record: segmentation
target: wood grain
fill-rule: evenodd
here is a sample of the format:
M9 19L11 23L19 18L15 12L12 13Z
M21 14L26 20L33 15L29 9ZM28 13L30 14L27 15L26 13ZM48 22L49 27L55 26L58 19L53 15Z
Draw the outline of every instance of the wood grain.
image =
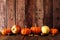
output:
M54 27L53 26L59 29L60 30L59 26L60 28L60 0L0 0L0 27L3 27L1 28L6 27L12 27L15 23L22 27L26 26L23 24L26 24L28 28L29 26L29 28L33 25L35 25L35 22L38 26L47 25L50 27Z
M51 27L53 26L53 0L45 0L44 3L44 25L47 25Z
M25 0L16 0L16 24L21 25L19 26L24 27L24 23L25 17Z
M4 28L6 27L6 0L0 0L0 31Z
M34 25L35 20L34 22L34 17L35 11L34 13L35 9L34 11L35 7L34 8L35 4L34 6L35 2L35 0L26 0L25 12L26 19L26 23L28 27L32 27L30 26Z
M0 40L56 40L60 40L60 33L59 35L53 36L48 36L50 35L46 36L26 36L18 35L6 36L0 37ZM56 38L57 38L58 39L56 39Z
M43 3L43 0L36 0L36 4L35 2L36 8L36 15L35 13L36 20L34 21L37 21L37 25L40 26L44 25L43 24L44 12L43 8L44 10L43 5L44 7Z
M15 11L14 6L15 8L14 0L7 0L7 27L12 27L15 23Z
M53 0L53 26L59 29L60 31L60 0Z

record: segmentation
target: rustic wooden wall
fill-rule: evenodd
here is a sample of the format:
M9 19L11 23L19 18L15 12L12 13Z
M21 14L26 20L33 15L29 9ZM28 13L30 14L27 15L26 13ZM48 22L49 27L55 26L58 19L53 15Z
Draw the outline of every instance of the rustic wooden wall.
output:
M44 0L44 25L49 25L47 26L53 27L53 0Z
M26 0L26 7L25 5L26 11L25 10L26 17L27 25L31 27L31 26L36 24L38 26L42 26L43 24L43 17L44 13L43 8L43 0Z
M5 26L6 28L6 0L0 0L0 32Z
M26 23L29 28L30 26L34 25L34 12L35 14L34 9L35 8L34 5L35 7L34 3L35 5L34 1L36 0L26 0L25 12L26 17L25 18Z
M7 27L12 27L15 23L15 10L14 6L15 8L14 2L16 1L12 0L8 0L6 1L7 5L6 3L7 7L7 16L6 14L7 18Z
M20 27L24 27L24 23L25 17L25 0L16 0L16 17L15 21L16 19L16 24L22 26Z
M44 10L43 9L45 8L43 7L44 5L43 5L43 2L44 0L37 0L35 1L36 2L36 14L35 14L36 16L35 17L36 17L36 20L35 20L37 23L38 26L42 26L43 25L43 19L44 19ZM37 20L37 21L36 20Z
M27 27L32 27L30 26L35 25L36 22L37 26L48 25L51 27L55 26L55 27L59 28L60 24L59 21L60 23L60 15L59 17L60 13L59 15L60 11L59 12L60 8L60 4L59 6L60 2L59 0L0 0L0 17L1 15L0 19L1 21L0 22L0 27L3 27L1 26L6 27L11 27L15 24L17 24L21 26L21 27L25 27L24 26L26 23ZM1 18L2 18L3 19L1 19Z
M59 29L60 31L60 0L53 0L53 26Z

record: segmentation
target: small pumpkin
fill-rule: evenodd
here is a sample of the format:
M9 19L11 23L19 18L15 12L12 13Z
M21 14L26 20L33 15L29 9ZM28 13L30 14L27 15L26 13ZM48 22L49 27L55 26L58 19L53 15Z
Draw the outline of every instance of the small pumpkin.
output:
M22 36L23 35L27 35L31 33L31 30L28 28L22 28L21 31Z
M13 25L11 29L12 33L17 34L18 32L19 34L21 30L20 26L17 25Z
M11 34L9 33L11 33L11 28L7 28L7 33Z
M58 33L58 29L56 28L51 28L50 32L51 32L53 36Z
M42 25L41 30L43 34L47 34L51 31L50 30L49 26L43 26Z
M32 33L37 34L41 32L41 28L39 27L31 27L31 29Z
M4 28L1 33L3 34L1 35L6 35L11 33L11 29L9 28Z
M7 33L7 29L5 28L1 31L2 35L6 35Z

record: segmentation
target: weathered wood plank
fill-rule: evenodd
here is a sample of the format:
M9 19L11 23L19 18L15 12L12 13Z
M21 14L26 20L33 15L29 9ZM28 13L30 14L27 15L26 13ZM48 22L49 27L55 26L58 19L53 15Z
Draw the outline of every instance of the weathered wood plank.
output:
M15 7L14 9L15 5L14 2L16 1L14 0L7 0L7 27L12 27L15 23Z
M32 27L30 26L34 25L34 21L35 23L34 18L35 11L34 13L35 9L35 0L26 0L25 12L26 18L26 22L28 27Z
M0 32L5 26L6 28L6 0L0 0Z
M44 0L44 25L47 25L51 27L53 26L53 0Z
M43 6L43 0L36 0L36 5L35 3L36 7L36 15L35 15L37 19L36 22L37 20L37 25L40 26L44 25L43 24L44 13Z
M60 0L53 0L53 26L59 29L60 31Z
M21 25L19 26L24 27L24 23L25 17L25 0L16 0L16 24Z
M38 40L38 36L24 36L24 40Z
M16 35L8 36L4 36L0 37L0 40L56 40L60 40L60 33L59 35L53 36L48 36L50 35L46 36L26 36ZM58 39L56 39L56 38L57 38Z

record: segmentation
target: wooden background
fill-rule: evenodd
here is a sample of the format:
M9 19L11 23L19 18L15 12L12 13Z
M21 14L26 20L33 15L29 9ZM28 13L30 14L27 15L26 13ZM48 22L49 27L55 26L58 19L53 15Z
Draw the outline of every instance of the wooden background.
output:
M10 28L15 24L17 24L21 26L22 27L24 27L25 23L26 24L28 28L29 26L29 28L36 23L38 25L36 26L48 25L49 27L53 27L53 26L59 29L60 29L60 0L0 0L0 32L3 28L7 27L11 27Z

